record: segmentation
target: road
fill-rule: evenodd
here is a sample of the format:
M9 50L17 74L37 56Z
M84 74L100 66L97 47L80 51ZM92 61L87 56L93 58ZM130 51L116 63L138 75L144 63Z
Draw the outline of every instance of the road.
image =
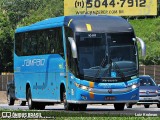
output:
M150 108L144 108L144 106L142 105L134 105L133 108L127 108L125 107L124 111L116 111L114 110L114 106L111 104L107 105L89 105L87 106L87 110L82 112L93 114L103 114L124 115L141 116L160 116L160 108L156 108L158 107L155 105L151 105ZM13 106L9 106L6 104L0 104L0 110L6 109L11 110L19 110L17 109L24 111L28 109L28 106L20 106L17 104ZM62 104L56 104L53 106L46 106L45 110L43 111L56 111L60 112L64 111L66 112L70 112L72 111L65 111ZM74 111L72 112L77 112L78 111Z

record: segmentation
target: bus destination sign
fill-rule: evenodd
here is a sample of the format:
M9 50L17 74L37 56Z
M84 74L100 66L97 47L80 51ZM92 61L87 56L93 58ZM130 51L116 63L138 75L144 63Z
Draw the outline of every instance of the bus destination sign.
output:
M89 14L94 14L109 15L126 16L138 16L157 15L157 0L64 0L64 15Z

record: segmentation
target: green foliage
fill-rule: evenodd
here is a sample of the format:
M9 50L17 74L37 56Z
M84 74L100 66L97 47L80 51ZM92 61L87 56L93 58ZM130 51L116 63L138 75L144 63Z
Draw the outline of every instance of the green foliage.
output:
M40 4L41 4L41 0L5 0L2 4L2 9L4 9L5 10L7 15L9 19L12 24L12 27L14 27L24 18L29 16L29 12L32 10L36 10L38 9Z
M17 27L26 25L31 24L40 20L58 16L63 15L63 0L19 0L0 0L0 44L0 56L1 58L0 63L1 67L1 71L6 71L5 68L8 71L13 71L13 54L12 56L13 46L14 32Z
M141 19L135 20L130 20L131 25L134 27L135 33L136 35L144 40L146 45L146 57L144 58L143 59L140 55L140 60L141 64L150 65L151 65L155 64L160 65L160 46L159 48L160 44L160 17L156 18L144 19L139 20ZM140 51L140 46L139 49ZM139 54L141 54L140 52Z
M38 10L37 11L31 10L30 12L30 16L26 18L23 19L19 24L19 26L22 26L31 24L36 22L42 20L53 17L62 16L63 14L63 0L42 0L43 2L44 3L40 5Z
M12 38L13 34L12 35L13 31L13 28L12 30L10 22L8 18L8 17L3 10L0 9L0 64L1 68L0 69L3 70L6 68L10 69L11 66L12 68L12 62L11 62L13 59L12 53L13 49L13 36Z

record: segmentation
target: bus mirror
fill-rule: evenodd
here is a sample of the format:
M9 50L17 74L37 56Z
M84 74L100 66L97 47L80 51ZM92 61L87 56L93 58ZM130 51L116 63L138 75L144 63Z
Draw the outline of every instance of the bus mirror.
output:
M142 54L143 58L146 54L146 46L144 42L141 38L137 37L136 36L137 41L139 41L141 46Z
M77 58L77 49L76 44L73 38L74 37L68 37L68 39L70 43L71 47L72 55L73 58Z

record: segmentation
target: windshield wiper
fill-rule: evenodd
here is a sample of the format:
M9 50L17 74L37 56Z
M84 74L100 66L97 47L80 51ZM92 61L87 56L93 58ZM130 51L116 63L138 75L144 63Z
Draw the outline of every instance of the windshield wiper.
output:
M124 82L125 80L125 75L124 74L119 67L116 62L112 62L115 66L116 67L115 70L122 79ZM112 60L111 59L111 61L112 61Z
M99 75L101 71L102 67L104 67L107 59L106 60L107 56L106 58L107 54L106 54L101 63L97 72L98 73L96 73L94 78L96 78L93 80L96 80ZM108 68L109 68L109 67L108 66Z

